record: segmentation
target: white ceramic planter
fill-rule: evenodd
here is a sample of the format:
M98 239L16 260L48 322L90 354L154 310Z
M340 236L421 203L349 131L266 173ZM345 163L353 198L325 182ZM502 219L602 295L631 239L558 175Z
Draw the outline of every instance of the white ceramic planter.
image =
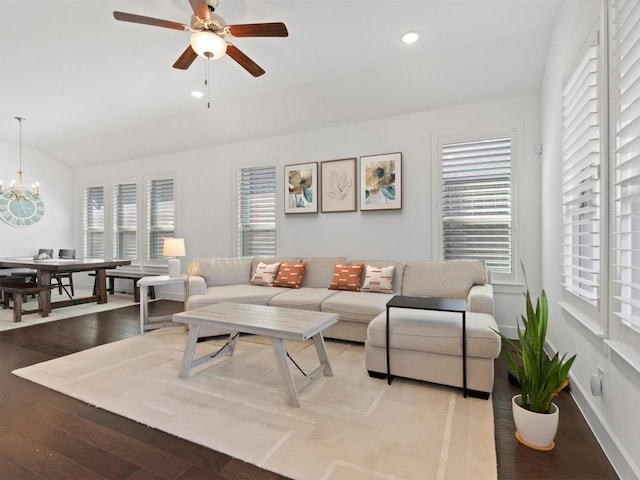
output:
M522 407L522 395L517 395L512 398L512 410L514 421L516 428L516 438L523 444L533 449L546 451L553 449L555 445L554 439L557 432L559 417L559 409L552 401L551 406L551 413L543 414L530 411Z

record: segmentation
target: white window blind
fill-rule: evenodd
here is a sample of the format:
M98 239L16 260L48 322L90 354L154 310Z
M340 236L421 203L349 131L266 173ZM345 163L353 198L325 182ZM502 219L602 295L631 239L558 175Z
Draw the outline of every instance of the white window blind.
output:
M174 237L175 231L175 178L165 178L163 179L150 179L147 183L147 260L163 259L162 253L165 238L170 238Z
M568 79L562 93L562 136L563 140L562 177L563 223L563 268L564 286L567 290L595 306L598 306L600 278L600 245L601 199L600 164L601 164L598 69L599 46L591 44L580 58L576 68Z
M445 259L483 259L492 272L509 274L512 270L512 196L511 175L512 137L502 137L483 140L441 144L442 180L442 229L443 255Z
M238 239L237 252L238 256L274 256L276 251L276 170L274 166L243 168L239 170L237 191L238 195L238 215L237 234Z
M137 183L122 183L114 185L113 194L113 257L133 260L137 259Z
M104 187L89 187L83 190L83 218L84 236L83 243L84 257L89 258L104 258L105 249L104 228L105 217L104 214Z
M616 287L614 313L625 324L640 333L640 4L637 0L625 1L616 0L612 5L612 71L614 150L613 182L614 190L614 282Z

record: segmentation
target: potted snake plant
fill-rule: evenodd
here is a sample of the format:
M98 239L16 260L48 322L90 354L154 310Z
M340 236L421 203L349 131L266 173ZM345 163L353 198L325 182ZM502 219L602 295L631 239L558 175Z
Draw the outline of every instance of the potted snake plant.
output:
M569 383L568 374L576 356L566 359L566 354L561 357L557 353L550 359L544 351L548 320L548 304L544 289L534 305L528 287L525 293L526 301L526 315L521 315L522 329L519 321L517 326L518 342L514 342L498 332L508 346L505 353L510 370L520 386L522 393L512 398L512 410L516 427L516 438L524 445L539 450L551 450L555 447L554 439L557 432L559 409L552 401Z

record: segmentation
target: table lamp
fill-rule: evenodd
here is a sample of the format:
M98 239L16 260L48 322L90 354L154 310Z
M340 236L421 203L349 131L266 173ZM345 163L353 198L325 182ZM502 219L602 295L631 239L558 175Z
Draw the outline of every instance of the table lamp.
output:
M171 257L168 262L168 270L169 276L177 276L181 274L181 268L180 261L177 257L186 256L184 238L167 238L164 240L163 251L163 256Z

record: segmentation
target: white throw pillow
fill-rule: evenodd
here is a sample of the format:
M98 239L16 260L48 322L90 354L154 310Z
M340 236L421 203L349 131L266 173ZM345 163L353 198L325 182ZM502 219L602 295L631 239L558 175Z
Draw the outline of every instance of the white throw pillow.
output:
M375 267L370 265L366 265L364 282L360 290L364 292L389 293L394 293L392 283L394 272L394 266L380 267Z
M266 264L260 261L255 272L251 279L250 283L256 285L272 285L277 275L281 263Z

